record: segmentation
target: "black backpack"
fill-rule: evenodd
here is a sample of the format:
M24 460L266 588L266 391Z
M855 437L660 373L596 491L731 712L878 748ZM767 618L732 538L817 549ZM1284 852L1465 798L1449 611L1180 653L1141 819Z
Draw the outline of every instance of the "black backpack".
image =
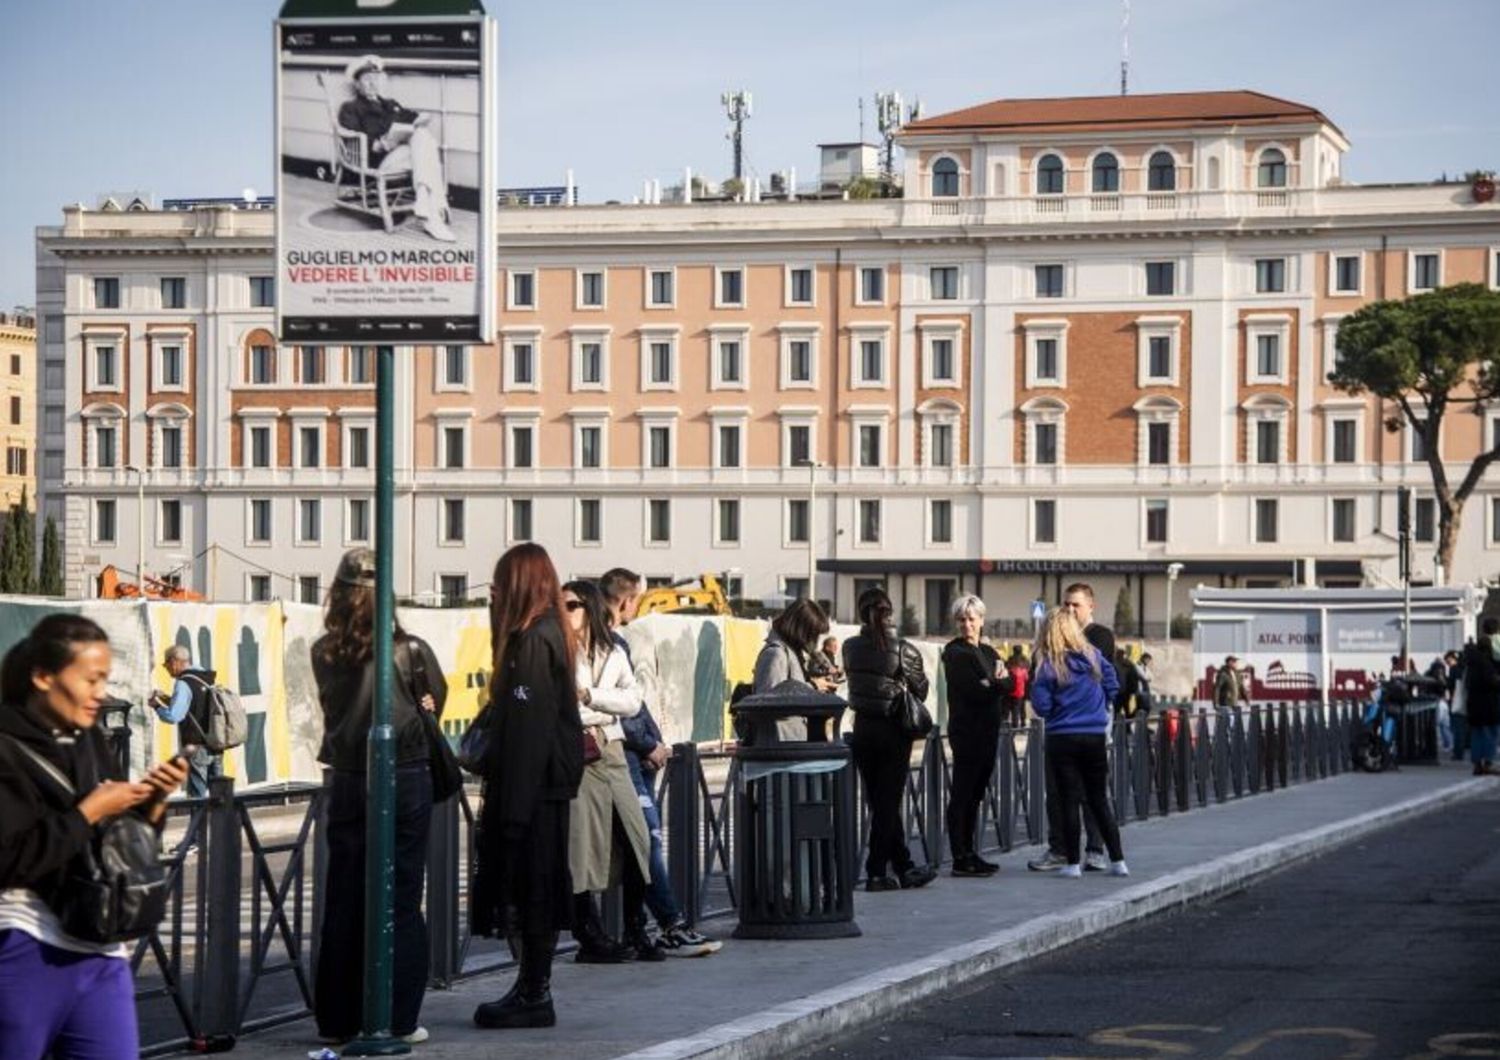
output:
M94 824L88 845L67 867L62 884L47 899L66 933L76 939L101 943L120 943L152 934L166 913L170 883L169 865L161 858L159 834L151 824L131 812ZM13 745L74 803L79 798L75 785L52 763L12 737Z

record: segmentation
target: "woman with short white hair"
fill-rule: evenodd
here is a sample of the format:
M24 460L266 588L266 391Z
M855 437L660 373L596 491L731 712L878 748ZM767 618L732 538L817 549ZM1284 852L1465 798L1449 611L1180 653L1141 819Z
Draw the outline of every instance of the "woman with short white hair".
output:
M970 593L959 597L950 610L958 635L944 647L943 658L949 709L949 730L953 769L947 816L949 843L953 858L952 874L957 877L986 877L998 871L999 865L978 856L975 835L981 802L995 766L1003 708L1014 684L997 652L981 638L986 611L984 601Z

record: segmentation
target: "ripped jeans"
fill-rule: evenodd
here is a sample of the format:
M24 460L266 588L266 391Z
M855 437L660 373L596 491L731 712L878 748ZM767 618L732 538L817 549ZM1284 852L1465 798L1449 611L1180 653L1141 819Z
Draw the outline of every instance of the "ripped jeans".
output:
M646 905L663 930L684 920L678 900L673 892L663 854L661 815L649 782L635 753L627 750L626 757L632 783L638 795L650 837L649 863L650 875L644 898ZM627 917L637 914L638 910L626 910Z

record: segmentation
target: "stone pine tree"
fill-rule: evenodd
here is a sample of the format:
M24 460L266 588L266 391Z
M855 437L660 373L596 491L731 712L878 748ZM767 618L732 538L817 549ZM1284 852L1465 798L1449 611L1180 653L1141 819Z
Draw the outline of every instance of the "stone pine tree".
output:
M1443 288L1401 301L1385 300L1365 306L1343 319L1338 329L1336 366L1328 380L1335 388L1352 395L1373 394L1396 407L1383 424L1388 431L1411 430L1421 440L1421 454L1431 474L1438 518L1438 560L1445 574L1451 571L1465 504L1500 453L1500 438L1491 437L1482 422L1480 450L1455 484L1444 462L1440 441L1448 416L1465 413L1482 414L1485 404L1500 396L1500 293L1467 282Z
M46 520L41 549L41 561L38 591L41 595L59 597L65 594L62 566L62 559L59 538L54 518L50 516Z
M1117 595L1114 612L1114 629L1118 634L1124 635L1135 627L1135 620L1129 587L1123 584Z
M11 507L0 546L0 592L26 594L36 590L34 532L28 497L24 488L20 500Z

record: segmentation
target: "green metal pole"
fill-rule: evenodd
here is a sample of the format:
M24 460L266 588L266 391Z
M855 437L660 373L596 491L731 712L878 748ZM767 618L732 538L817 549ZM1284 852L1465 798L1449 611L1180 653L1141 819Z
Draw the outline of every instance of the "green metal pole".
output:
M392 346L379 346L376 351L376 492L375 500L376 592L374 643L375 683L367 768L367 850L366 861L363 1027L361 1036L345 1048L343 1056L386 1056L410 1054L410 1046L391 1035L393 979L393 902L395 830L395 735L392 723L394 604L394 438L395 354ZM323 960L338 959L338 955L323 954Z

